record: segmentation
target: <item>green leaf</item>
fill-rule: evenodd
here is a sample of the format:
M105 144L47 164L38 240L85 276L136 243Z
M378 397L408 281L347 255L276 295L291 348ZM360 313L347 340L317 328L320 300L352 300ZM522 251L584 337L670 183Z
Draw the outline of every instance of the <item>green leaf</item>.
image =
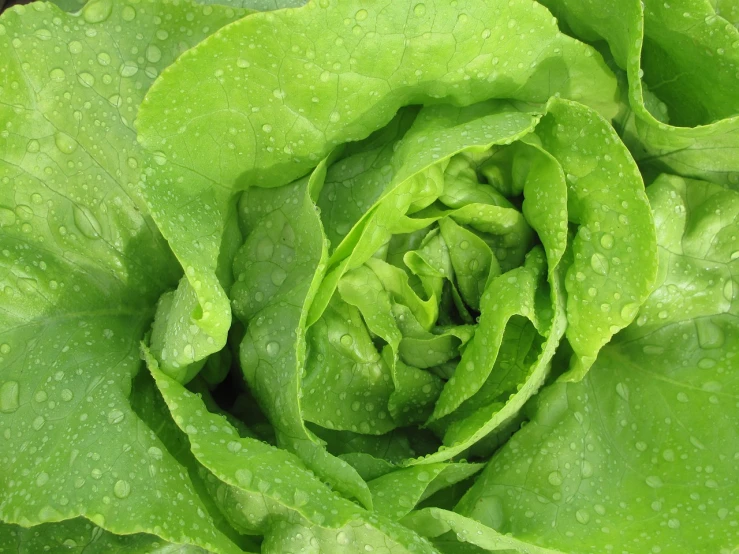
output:
M739 50L734 46L739 40L739 30L717 14L711 3L699 0L681 0L674 2L628 0L617 4L605 1L563 0L542 0L579 35L587 40L605 39L617 64L628 73L629 102L633 115L627 126L625 139L631 146L639 163L658 171L667 171L739 187L739 131L739 82L736 78L736 68L739 63ZM669 110L671 125L659 121L646 109L650 94L656 94ZM734 1L729 0L730 12L736 23ZM601 16L591 17L595 10ZM714 2L717 8L723 2Z
M476 521L453 512L436 508L425 508L425 509L412 513L403 520L404 524L425 537L441 537L450 531L455 534L454 549L448 552L467 552L463 549L465 544L473 545L477 547L473 552L488 551L497 551L514 552L522 554L562 554L566 552L538 546L498 532Z
M241 224L248 235L234 262L234 273L237 277L232 292L236 315L248 326L240 348L240 361L245 377L275 429L279 445L296 453L320 476L333 484L345 494L355 497L367 506L371 506L371 497L364 483L350 466L328 454L317 439L305 428L300 403L301 376L306 359L306 324L307 312L322 277L328 255L325 237L309 191L325 177L325 161L310 177L278 189L251 189L242 197L240 205Z
M612 128L595 113L572 103L559 101L551 104L549 112L537 128L537 134L546 150L560 162L567 181L568 219L580 227L572 243L574 260L566 276L567 302L567 337L577 357L568 378L580 379L594 361L600 348L617 332L627 326L635 317L639 307L651 291L657 270L654 225L639 171L630 155Z
M164 541L155 536L141 533L122 536L112 534L82 518L78 518L56 523L48 523L35 526L28 529L19 526L0 523L0 553L33 554L46 551L66 552L75 554L206 554L206 551L198 547L187 545L175 545Z
M357 544L386 545L391 552L408 552L404 545L414 544L417 552L433 552L429 545L423 542L404 527L373 513L364 511L355 504L335 493L315 476L296 455L247 437L240 437L224 417L208 411L200 398L159 370L156 360L144 349L147 363L179 428L188 435L193 454L202 465L213 474L208 477L209 487L219 506L233 526L244 534L265 534L261 552L285 552L289 544L307 547L318 541L322 553L333 546L345 552L356 552Z
M564 551L601 552L610 544L614 550L679 552L690 551L730 551L737 541L734 525L736 419L738 390L733 368L738 349L736 316L739 297L736 276L737 269L739 194L713 184L663 176L648 190L658 230L661 263L659 284L642 309L636 322L604 349L587 377L580 383L558 383L546 389L531 407L531 421L494 456L482 476L458 507L459 511L517 539ZM696 298L695 308L686 310L686 297Z
M300 9L252 14L218 33L216 39L190 52L159 80L144 103L138 122L141 140L150 150L162 152L146 181L145 192L152 215L185 268L193 267L186 277L195 288L203 314L196 322L218 344L223 344L230 319L228 301L214 273L229 202L233 194L252 185L276 187L291 182L311 168L336 145L363 138L390 121L401 105L442 98L464 105L491 98L510 98L543 103L555 92L593 105L609 114L614 113L615 80L595 51L559 33L546 10L527 1L426 5L413 2L386 2L369 10L355 0L347 2L313 2ZM520 36L526 36L531 48L520 49ZM305 88L305 82L315 83L313 90Z
M206 5L219 5L258 11L268 11L280 9L300 7L308 2L305 0L197 0L198 3Z
M393 382L390 369L375 347L358 310L337 298L332 302L319 320L308 331L308 345L309 353L305 366L306 373L302 380L303 416L306 420L330 429L376 434L384 434L395 428L396 424L386 409L390 396L393 392Z
M143 95L157 74L186 48L205 38L204 23L213 30L231 21L236 12L220 9L191 22L191 4L106 2L90 2L80 15L72 16L45 2L12 9L0 18L0 56L3 60L0 148L0 204L3 306L0 319L0 428L5 446L0 455L0 519L27 526L84 516L106 530L122 534L149 532L166 540L233 552L238 549L220 528L184 455L169 449L160 431L168 421L137 406L135 395L145 395L150 385L133 380L141 367L137 345L149 325L158 296L175 285L181 270L149 216L135 187L152 155L138 146L131 125ZM138 23L134 29L125 24L133 15Z
M450 463L440 463L399 469L381 476L368 483L373 495L375 510L394 520L399 520L409 514L417 504L437 492L467 478L481 470L483 466L479 464Z

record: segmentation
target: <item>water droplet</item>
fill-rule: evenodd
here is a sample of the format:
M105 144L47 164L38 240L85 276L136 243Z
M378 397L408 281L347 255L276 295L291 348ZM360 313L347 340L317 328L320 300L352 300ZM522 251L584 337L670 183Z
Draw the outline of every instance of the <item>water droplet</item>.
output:
M236 479L239 484L244 487L249 487L251 484L253 479L253 475L251 471L247 469L242 469L236 470L235 475Z
M250 62L247 60L242 58L238 58L236 63L238 67L244 69L250 67Z
M78 41L74 40L68 43L68 49L70 53L74 54L78 54L82 52L83 48L82 44Z
M161 151L157 151L152 154L152 156L154 161L157 165L162 166L166 164L167 163L167 159L166 155L162 152Z
M149 45L146 51L146 59L151 63L156 63L160 61L162 57L162 53L160 49L155 45Z
M48 473L44 472L40 472L42 473L39 473L36 479L36 485L40 487L44 485L49 481L49 477Z
M107 66L111 63L111 59L110 55L105 52L101 52L97 54L97 60L99 64L103 66Z
M271 239L265 237L258 242L257 249L257 259L260 261L270 260L272 258L274 249L274 245Z
M10 380L12 381L7 381L0 385L0 412L5 413L11 413L16 411L19 407L19 383L16 381Z
M63 132L60 131L54 134L56 148L57 147L63 154L71 154L78 148L78 143L70 136Z
M64 71L60 68L55 68L51 70L50 69L49 75L51 80L55 82L62 82L65 80L66 76Z
M242 450L242 444L238 441L229 441L227 445L227 449L231 452L236 453Z
M112 0L94 0L88 3L83 10L83 18L89 23L99 23L106 20L110 16L112 9Z
M562 475L557 471L553 471L555 472L551 472L548 476L548 480L551 485L556 486L561 486L563 482L563 480Z
M355 17L356 21L362 21L366 20L368 16L368 12L364 9L361 9L356 12Z
M132 21L136 16L136 12L135 10L132 6L128 5L123 8L123 9L121 13L122 18L126 21Z
M39 415L34 419L32 423L32 427L33 429L38 431L39 430L44 426L46 421L44 417Z
M736 282L730 279L726 281L723 290L723 294L727 301L733 302L734 300L735 291L739 290L739 285L735 283Z
M68 402L72 400L74 395L72 391L69 389L63 389L61 392L61 397L63 401Z
M41 40L44 41L50 40L52 38L52 34L48 29L44 28L40 28L40 29L35 30L34 35Z
M84 236L90 239L98 239L102 233L102 229L100 223L91 210L84 206L77 206L75 205L73 209L73 216L75 225Z
M587 511L583 510L578 510L575 515L575 517L578 522L582 524L586 524L590 521L590 516Z
M287 276L286 272L281 268L275 268L271 275L271 281L275 286L279 286L283 284Z
M629 402L629 390L627 386L623 383L619 382L616 386L616 391L619 396L620 397L625 401Z
M0 227L5 227L13 225L16 221L16 216L13 210L7 209L9 208L0 207Z
M602 247L606 249L610 249L613 247L614 243L614 239L612 235L606 233L601 237L600 242Z
M661 479L657 476L651 475L653 476L648 476L646 479L646 483L649 487L654 488L659 488L663 486L663 483Z
M421 17L425 15L426 11L426 7L424 3L419 3L414 6L413 10L415 15L419 17Z
M272 126L268 124L264 124L262 127L262 130L266 133L270 133L272 130Z
M591 266L594 272L598 274L604 276L608 274L609 268L609 264L607 259L604 255L599 253L594 253L591 258Z
M120 65L119 71L120 75L124 77L131 77L135 75L139 71L139 67L135 61L127 61Z
M121 423L125 417L124 413L118 409L112 409L108 414L107 418L109 423L113 425Z
M38 141L34 139L33 139L28 142L26 148L29 153L35 153L39 152L40 148L40 145Z
M336 536L336 540L337 544L344 546L350 544L351 540L347 533L343 531L340 531Z
M88 88L92 87L95 83L95 77L91 74L87 72L83 72L78 75L78 82L85 87Z
M637 314L639 309L639 305L635 303L628 303L622 307L620 314L623 320L630 322Z
M0 345L0 354L6 355L10 353L11 349L10 345L6 343L2 343L4 344Z
M116 497L120 499L123 499L129 496L131 491L131 487L129 483L123 480L119 480L114 484L113 491Z
M34 213L32 209L28 206L23 204L21 204L16 207L15 212L20 219L24 221L29 221L34 218Z
M267 344L266 347L267 354L272 357L274 357L278 355L280 351L280 345L278 342L272 341Z
M148 455L153 459L158 461L163 459L163 453L161 449L157 447L153 446L147 450Z
M300 489L296 489L293 494L293 501L295 506L301 507L307 505L310 500L309 494L304 491Z
M342 345L346 347L350 347L354 344L354 340L352 336L348 334L345 334L341 336L340 341Z

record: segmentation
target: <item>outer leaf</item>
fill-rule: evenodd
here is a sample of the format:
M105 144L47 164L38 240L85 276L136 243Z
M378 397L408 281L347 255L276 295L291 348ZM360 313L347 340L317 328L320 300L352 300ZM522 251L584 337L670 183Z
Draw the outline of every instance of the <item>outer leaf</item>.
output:
M302 175L337 144L360 139L388 122L401 105L446 97L457 103L468 104L490 98L513 97L522 100L544 102L555 92L596 105L611 114L616 84L600 58L590 49L560 34L547 11L524 0L486 2L467 0L457 4L384 0L368 9L359 1L333 2L326 0L302 8L248 16L199 49L193 51L161 79L148 98L139 119L140 138L149 149L165 152L146 184L147 201L156 221L184 266L194 268L186 277L196 288L202 314L197 324L222 345L230 321L228 302L214 274L227 207L233 193L252 185L276 186L285 184ZM532 48L520 49L521 36ZM243 161L248 159L252 167L244 169Z
M449 464L441 463L400 469L376 478L369 483L375 502L375 510L392 519L399 520L407 515L420 502L435 493L475 474L482 468L482 464Z
M268 11L280 9L299 7L307 3L306 0L197 0L199 4L212 5L220 5L252 10L259 11Z
M4 121L0 139L0 230L3 300L0 315L0 429L4 440L0 456L0 519L28 526L82 516L115 533L150 532L170 541L234 551L236 547L217 529L184 459L169 452L157 430L167 422L130 405L131 382L141 366L136 347L150 321L158 295L176 283L180 269L150 219L142 214L142 204L133 187L151 156L138 146L130 124L136 116L138 103L155 76L186 47L204 38L203 23L214 29L230 21L235 12L221 8L191 23L192 6L186 3L150 2L100 2L91 3L80 16L72 16L45 2L12 9L0 18L0 57L4 60L0 80L0 120ZM124 23L135 15L137 28L131 31Z
M739 50L734 46L739 40L739 30L717 15L710 2L699 0L681 0L674 2L628 0L617 4L608 1L562 0L541 0L580 35L589 40L606 39L616 62L628 74L629 101L634 114L626 139L633 144L637 161L646 166L728 184L735 188L739 187L739 116L739 81L735 78L739 64ZM673 126L659 121L646 108L649 97L641 78L668 103ZM686 124L693 127L673 127ZM593 18L594 11L601 15Z
M522 554L561 554L568 551L560 551L548 548L543 548L507 535L502 534L471 519L452 512L435 508L427 508L411 514L403 520L403 523L423 535L429 537L439 537L451 531L455 533L457 540L453 551L460 552L465 542L478 548L473 552L488 551L497 551L514 552Z
M176 545L168 543L153 535L139 534L123 536L114 535L81 518L77 518L58 523L47 523L27 529L18 526L0 523L0 554L35 554L39 552L63 552L75 554L207 554L202 548L186 545Z
M599 350L614 334L628 325L635 317L639 307L651 291L657 269L656 242L651 214L639 172L630 155L612 128L595 113L572 103L561 101L551 104L549 112L537 128L537 133L547 151L559 161L567 179L569 221L580 225L572 245L574 261L567 274L567 337L576 355L569 378L577 379L582 377L594 361Z
M334 492L309 471L295 455L251 438L241 438L223 416L208 412L202 400L159 370L156 360L145 350L148 365L178 426L189 436L193 453L200 463L213 473L210 483L221 508L235 527L245 533L258 533L266 535L261 552L287 552L293 545L320 547L319 552L334 551L328 549L337 548L343 552L357 552L360 544L386 545L390 552L404 553L409 551L431 553L431 546L404 527L364 510Z
M648 189L657 220L661 254L660 285L646 303L638 320L600 354L598 361L583 382L575 384L558 383L544 391L534 407L532 420L495 455L485 472L457 509L502 532L538 545L580 552L603 552L605 548L629 552L730 552L737 542L735 459L738 383L734 363L739 350L737 269L739 194L711 184L663 178ZM696 311L685 311L684 295L696 296Z
M280 445L298 454L318 474L348 495L355 497L367 506L371 506L371 498L365 484L350 466L328 454L316 438L305 428L300 403L301 376L306 360L306 321L308 310L322 277L328 255L326 242L310 191L321 183L325 175L324 161L311 177L279 189L254 189L244 194L241 203L241 220L248 236L234 263L234 270L237 280L232 292L237 315L248 325L240 350L240 362L246 379L274 427Z

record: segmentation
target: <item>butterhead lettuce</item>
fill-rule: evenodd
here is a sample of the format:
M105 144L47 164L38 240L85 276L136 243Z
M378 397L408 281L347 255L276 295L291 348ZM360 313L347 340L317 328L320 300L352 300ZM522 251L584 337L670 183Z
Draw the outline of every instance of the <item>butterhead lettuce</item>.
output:
M739 544L737 489L739 326L739 15L732 1L468 0L313 0L309 1L69 0L12 7L0 17L0 552L427 553L732 553Z

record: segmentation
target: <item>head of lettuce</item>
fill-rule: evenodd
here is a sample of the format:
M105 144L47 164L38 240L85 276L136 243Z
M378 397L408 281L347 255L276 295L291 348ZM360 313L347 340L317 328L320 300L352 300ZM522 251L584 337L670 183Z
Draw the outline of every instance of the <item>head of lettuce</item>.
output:
M736 478L739 350L739 13L732 2L563 0L337 1L58 0L8 9L0 18L0 326L0 552L443 553L502 551L534 554L732 552L739 540Z

